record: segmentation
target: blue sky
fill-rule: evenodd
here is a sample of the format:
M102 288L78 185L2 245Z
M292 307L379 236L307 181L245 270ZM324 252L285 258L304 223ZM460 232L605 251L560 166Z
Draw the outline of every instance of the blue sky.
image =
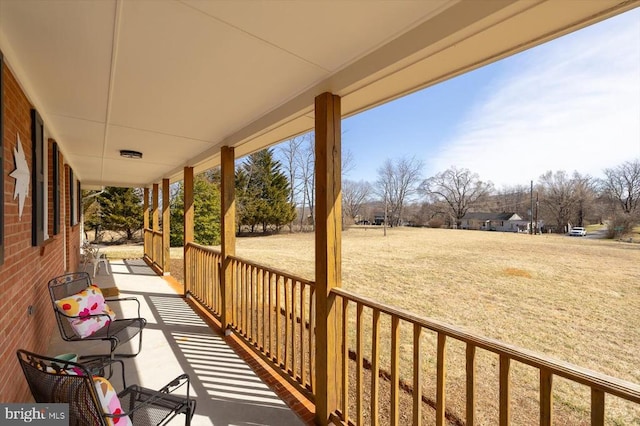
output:
M342 146L353 153L355 166L346 179L375 181L378 169L387 158L415 157L424 163L424 179L453 166L468 169L479 174L483 181L492 181L496 186L527 185L549 170L575 171L601 178L603 170L640 157L640 8L631 11L483 68L346 119L342 123Z

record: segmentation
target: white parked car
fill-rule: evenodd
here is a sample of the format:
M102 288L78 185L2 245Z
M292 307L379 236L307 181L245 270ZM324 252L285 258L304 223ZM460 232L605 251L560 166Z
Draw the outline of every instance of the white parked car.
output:
M585 228L583 227L574 227L570 229L569 236L586 236L587 232Z

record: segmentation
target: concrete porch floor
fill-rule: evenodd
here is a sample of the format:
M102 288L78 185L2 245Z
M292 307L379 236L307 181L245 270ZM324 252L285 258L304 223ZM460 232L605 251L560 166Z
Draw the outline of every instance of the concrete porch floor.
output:
M219 330L214 330L195 312L166 280L158 276L141 259L110 261L108 276L102 266L93 281L102 288L117 287L120 293L119 297L135 297L141 302L141 315L148 321L143 333L142 351L137 357L124 359L127 385L136 384L157 390L184 371L192 380L190 393L198 402L192 425L300 425L309 424L309 415L305 423L298 414L290 409L247 363L247 351L242 358L233 350L238 348L229 337L220 336ZM64 342L55 329L51 339L48 354L53 355L70 352L86 355L108 353L108 342ZM116 306L109 305L122 318L136 315L136 304L132 302L121 302ZM123 389L117 367L111 380L117 391ZM137 350L137 338L124 345L124 350ZM291 386L278 381L267 379L272 386ZM170 424L184 424L184 416L178 416ZM92 273L92 266L87 264L87 272ZM257 369L264 378L264 370ZM256 362L249 359L250 363L255 366Z

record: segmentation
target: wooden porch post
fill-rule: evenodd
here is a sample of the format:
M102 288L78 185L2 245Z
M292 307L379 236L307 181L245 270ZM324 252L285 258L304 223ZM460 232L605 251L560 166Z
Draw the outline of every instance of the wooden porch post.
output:
M149 252L149 248L147 245L146 231L149 227L149 188L144 188L143 191L143 236L142 234L143 240L143 255L147 256Z
M154 185L153 183L152 204L152 231L157 232L159 231L159 209L158 211L159 203L159 186L156 182ZM151 253L151 258L152 262L158 264L161 260L156 258L156 243L154 234L152 234Z
M229 256L235 255L236 236L235 235L235 217L236 213L235 194L235 151L233 147L224 146L221 150L221 212L221 231L222 235L221 248L222 263L221 286L222 310L221 317L222 327L226 329L232 322L232 307L231 288L233 281L231 263Z
M162 261L163 275L170 275L170 211L169 188L169 179L164 178L162 182L163 190L163 197L162 195L163 205L162 216L163 220L162 247Z
M188 244L194 241L194 214L193 173L193 167L184 167L184 249L183 261L184 281L184 294L185 296L190 287L192 278L190 270L189 249Z
M327 425L329 421L329 415L338 408L338 399L341 394L341 351L338 333L340 314L335 304L335 298L329 294L333 287L341 287L341 108L340 97L329 93L323 93L315 98L316 212L315 246L316 266L316 372L316 424Z

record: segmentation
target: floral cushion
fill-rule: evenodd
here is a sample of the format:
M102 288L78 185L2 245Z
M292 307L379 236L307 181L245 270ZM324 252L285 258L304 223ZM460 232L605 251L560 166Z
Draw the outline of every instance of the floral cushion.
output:
M84 290L69 297L55 301L57 308L66 315L74 318L67 318L75 333L81 338L88 337L108 324L115 319L115 314L108 306L100 289L96 285L92 284ZM90 315L97 315L104 314L105 316L90 317Z
M93 380L103 412L106 414L122 414L123 412L118 396L116 392L108 380L102 377L94 376ZM127 416L113 418L107 416L107 424L111 426L115 425L120 426L127 426L132 425L131 419Z

